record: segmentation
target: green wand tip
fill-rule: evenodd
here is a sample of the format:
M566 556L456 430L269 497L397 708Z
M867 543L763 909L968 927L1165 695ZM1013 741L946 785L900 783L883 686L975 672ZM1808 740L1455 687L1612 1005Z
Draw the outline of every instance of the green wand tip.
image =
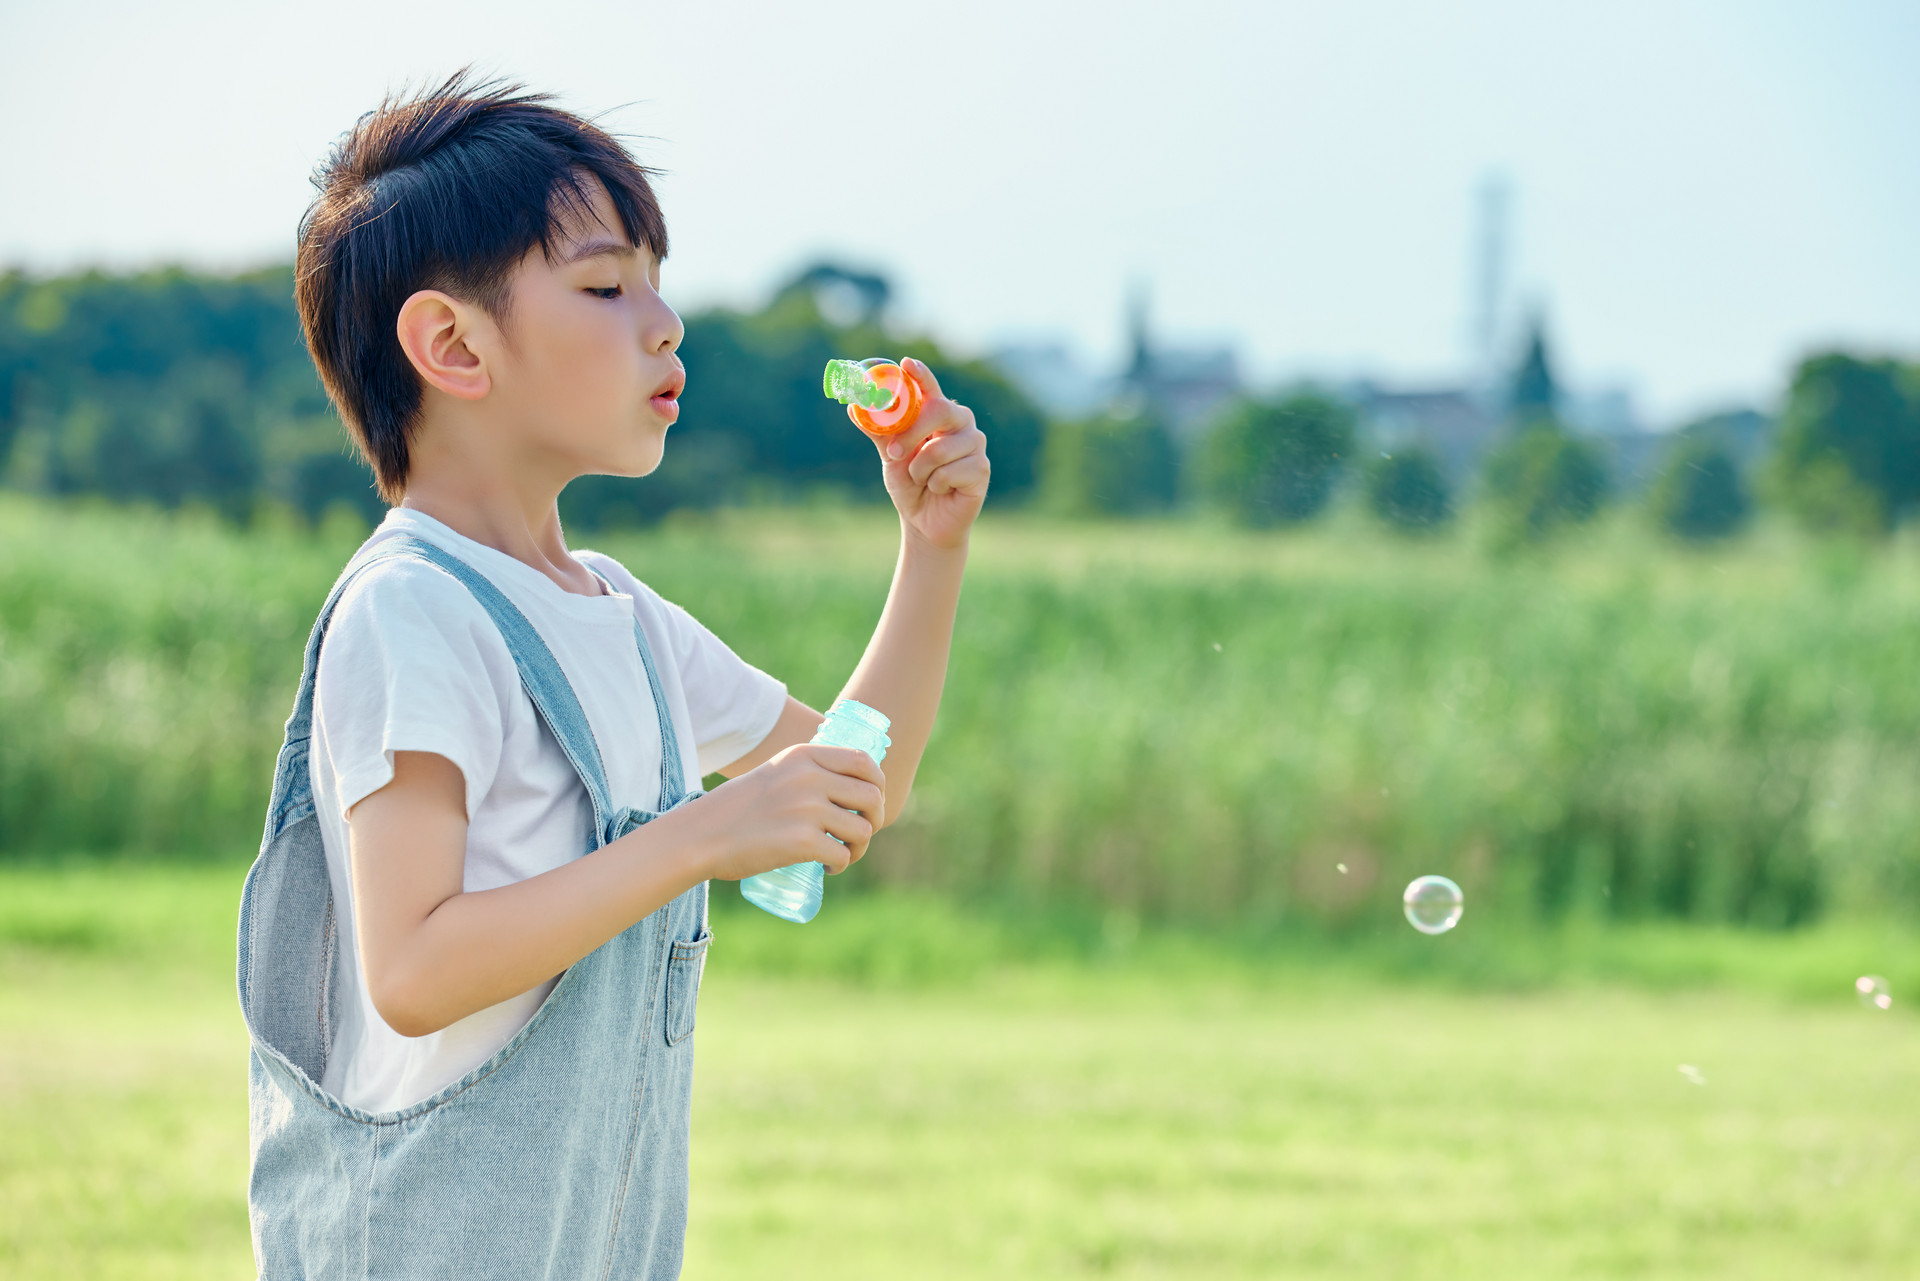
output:
M861 362L836 358L827 363L823 377L823 394L846 405L859 405L868 409L881 410L887 408L895 398L892 391L873 382Z

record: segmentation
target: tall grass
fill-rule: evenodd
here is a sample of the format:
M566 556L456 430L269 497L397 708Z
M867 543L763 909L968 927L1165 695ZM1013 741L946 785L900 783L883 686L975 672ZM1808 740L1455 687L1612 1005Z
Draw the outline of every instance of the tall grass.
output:
M1029 906L1092 904L1112 919L1254 924L1294 921L1337 933L1391 920L1408 876L1442 870L1466 885L1472 912L1521 917L1662 918L1793 926L1825 914L1878 915L1920 906L1920 681L1920 566L1910 548L1823 548L1768 531L1722 553L1681 554L1622 524L1538 558L1489 560L1467 539L1408 545L1333 523L1303 534L1236 535L1192 525L1065 526L1001 517L979 530L940 724L910 810L836 893L879 882ZM306 628L356 531L232 530L213 521L6 499L0 501L0 852L112 849L222 853L252 846ZM857 659L883 600L894 537L888 520L862 513L790 511L715 517L600 543L809 702L824 706Z

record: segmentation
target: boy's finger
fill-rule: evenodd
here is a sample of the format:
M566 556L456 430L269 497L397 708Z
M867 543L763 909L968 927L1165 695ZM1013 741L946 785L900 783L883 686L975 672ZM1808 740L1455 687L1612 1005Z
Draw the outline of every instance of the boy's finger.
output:
M918 360L906 357L902 362L902 368L921 388L925 397L923 407L917 419L909 429L891 437L879 438L877 442L886 458L896 461L912 457L914 452L927 437L945 430L952 430L956 424L956 417L962 418L969 426L972 422L971 410L946 398L930 368Z
M915 482L923 484L933 472L971 454L980 452L985 442L984 434L972 427L962 431L942 435L930 441L909 459L908 472Z
M828 787L826 796L834 805L863 814L872 822L877 822L877 817L884 804L884 789L877 785L863 780L837 776L835 782Z
M856 843L864 844L870 841L875 830L873 826L862 814L836 806L826 820L823 830L842 843L849 845Z
M842 842L831 838L823 833L817 844L818 851L815 855L815 861L822 863L828 875L836 875L845 870L852 860L851 848Z
M924 487L928 492L936 494L950 492L984 493L990 477L990 463L984 454L974 453L938 468L927 477Z
M884 456L891 462L910 460L927 440L936 436L962 434L975 428L974 414L968 407L949 401L943 401L928 406L909 430L887 439L881 445Z
M944 395L932 370L923 362L916 358L906 357L901 362L902 369L915 379L929 401L943 399Z
M855 748L812 743L811 747L817 763L834 773L865 781L884 788L885 776L880 766L865 751Z

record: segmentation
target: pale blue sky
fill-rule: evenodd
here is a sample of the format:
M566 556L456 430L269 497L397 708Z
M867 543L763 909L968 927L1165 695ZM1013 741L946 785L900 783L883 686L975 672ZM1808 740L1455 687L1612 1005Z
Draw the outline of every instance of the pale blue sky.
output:
M314 160L385 88L473 62L561 92L569 106L609 115L668 176L661 185L675 244L665 283L675 303L754 302L780 273L821 252L887 268L901 284L909 318L972 350L1009 336L1059 334L1111 359L1128 279L1150 279L1160 326L1170 339L1232 340L1260 376L1369 373L1409 382L1449 377L1464 362L1472 193L1484 173L1503 171L1517 192L1514 278L1521 295L1545 301L1565 369L1577 382L1629 381L1656 420L1774 394L1795 355L1827 342L1920 352L1920 7L1910 0L1553 4L1498 0L1324 4L1061 2L735 4L366 0L288 5L201 0L53 5L0 0L0 260L49 269L85 262L243 264L287 258ZM889 167L882 198L849 174Z

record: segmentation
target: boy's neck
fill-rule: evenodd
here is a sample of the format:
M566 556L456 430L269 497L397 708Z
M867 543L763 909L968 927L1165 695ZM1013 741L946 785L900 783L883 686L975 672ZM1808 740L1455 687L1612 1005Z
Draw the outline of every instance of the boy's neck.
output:
M565 591L583 595L599 595L604 592L599 579L569 553L557 509L558 495L565 482L541 475L542 470L488 448L489 432L445 430L446 425L422 425L413 442L406 491L399 506L428 515L463 536L502 553L544 574ZM461 439L464 448L455 450L444 447L449 438Z

